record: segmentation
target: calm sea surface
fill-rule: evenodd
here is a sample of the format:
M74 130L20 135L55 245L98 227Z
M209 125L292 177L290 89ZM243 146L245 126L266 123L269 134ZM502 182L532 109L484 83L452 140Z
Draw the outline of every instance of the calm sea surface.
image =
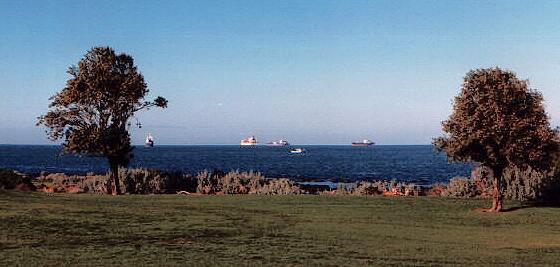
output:
M303 155L289 154L286 147L243 147L232 145L230 146L158 146L151 148L135 147L132 166L152 167L167 170L195 173L204 170L220 169L225 171L234 170L253 170L262 172L266 177L290 177L301 180L327 180L334 181L338 179L351 180L372 178L381 179L395 179L403 181L411 181L423 184L446 181L453 176L470 174L470 165L448 163L444 155L436 153L431 145L413 146L391 146L379 145L370 147L332 146L297 146L306 148L308 152ZM27 173L37 173L43 171L53 172L82 173L92 172L101 173L106 172L107 166L106 159L86 156L62 155L59 146L5 145L0 145L0 166L14 169Z

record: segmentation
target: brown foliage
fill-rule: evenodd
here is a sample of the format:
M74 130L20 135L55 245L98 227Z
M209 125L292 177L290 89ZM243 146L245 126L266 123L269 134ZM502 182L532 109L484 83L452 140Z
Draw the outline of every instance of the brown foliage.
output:
M165 108L168 102L160 96L153 101L143 101L149 91L143 76L137 69L131 56L124 54L116 54L112 48L106 47L95 47L86 53L83 59L79 61L77 66L71 66L67 72L71 77L61 91L51 98L50 110L44 115L39 118L38 125L44 125L48 127L48 135L51 140L64 139L63 147L66 152L81 153L106 157L109 162L113 175L118 177L118 166L127 166L132 155L132 150L128 129L131 125L129 121L137 111L155 106ZM113 193L119 193L118 179L113 177L116 184Z
M435 139L434 143L439 150L444 152L452 159L458 161L475 161L491 169L494 175L493 190L494 202L492 211L500 211L502 204L503 171L513 165L524 168L530 167L539 170L545 170L551 166L551 162L559 147L556 130L551 129L547 115L544 109L542 95L535 90L529 89L527 81L519 80L513 72L496 68L472 70L465 77L459 94L455 99L452 113L448 120L442 123L445 136Z

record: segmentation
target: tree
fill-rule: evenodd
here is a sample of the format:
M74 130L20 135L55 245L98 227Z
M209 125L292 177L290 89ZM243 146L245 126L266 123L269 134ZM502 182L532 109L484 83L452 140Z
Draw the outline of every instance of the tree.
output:
M83 59L79 61L77 66L71 66L67 72L71 77L64 88L50 99L49 111L44 115L39 117L37 125L44 125L48 128L47 133L50 140L64 139L63 147L65 152L72 153L86 154L107 157L110 168L110 176L112 180L112 195L120 194L118 171L119 167L128 165L132 155L129 130L131 126L130 121L138 111L152 107L167 108L167 100L161 96L152 101L143 101L149 91L143 76L137 69L131 56L123 53L117 55L111 47L95 47L86 53Z
M466 161L477 162L493 171L493 199L492 208L488 211L497 212L502 211L504 179L503 173L506 168L516 166L522 168L530 167L537 170L546 170L553 165L553 156L559 147L557 136L557 130L551 129L547 115L544 109L542 95L535 90L528 88L528 81L519 80L513 72L496 68L472 70L466 74L459 94L454 100L453 112L447 121L442 122L444 136L434 139L434 144L438 150L446 153L450 159L457 161Z

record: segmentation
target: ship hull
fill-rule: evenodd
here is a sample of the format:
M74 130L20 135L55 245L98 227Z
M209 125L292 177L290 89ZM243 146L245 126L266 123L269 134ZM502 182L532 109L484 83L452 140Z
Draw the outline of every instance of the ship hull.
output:
M242 146L254 146L258 144L257 139L253 136L250 137L245 139L243 139L240 141L240 145Z
M289 146L289 144L278 144L270 143L265 145L268 145L266 146L277 147L282 147Z
M256 143L240 143L241 146L255 146L258 144Z
M362 143L352 143L352 146L357 147L368 147L373 145L374 144Z

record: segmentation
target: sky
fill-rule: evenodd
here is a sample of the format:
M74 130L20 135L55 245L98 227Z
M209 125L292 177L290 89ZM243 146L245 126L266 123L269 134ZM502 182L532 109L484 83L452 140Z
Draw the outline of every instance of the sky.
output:
M148 84L151 99L161 94L170 101L166 110L150 110L136 115L144 127L131 129L133 143L142 144L147 132L153 133L157 144L237 144L241 138L254 134L262 143L282 138L296 144L344 144L367 138L382 144L429 144L433 138L441 135L441 121L450 116L453 97L458 94L464 75L471 69L499 66L513 71L522 79L529 79L531 87L543 93L553 127L560 124L560 1L286 1L14 1L0 0L0 144L53 144L47 138L43 128L35 126L38 116L47 112L50 97L60 91L69 77L66 73L67 68L78 62L89 49L95 46L108 46L132 56Z

